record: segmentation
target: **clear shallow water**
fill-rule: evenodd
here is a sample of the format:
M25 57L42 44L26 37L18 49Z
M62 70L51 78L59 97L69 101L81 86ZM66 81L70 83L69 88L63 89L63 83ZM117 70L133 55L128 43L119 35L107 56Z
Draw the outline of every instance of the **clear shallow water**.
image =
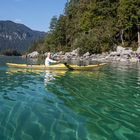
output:
M23 59L15 57L1 57L0 64L0 140L139 140L140 138L140 65L134 64L110 64L100 71L88 72L68 72L60 71L62 72L54 71L55 72L47 71L31 71L16 69L10 69L5 66L5 62L26 62Z

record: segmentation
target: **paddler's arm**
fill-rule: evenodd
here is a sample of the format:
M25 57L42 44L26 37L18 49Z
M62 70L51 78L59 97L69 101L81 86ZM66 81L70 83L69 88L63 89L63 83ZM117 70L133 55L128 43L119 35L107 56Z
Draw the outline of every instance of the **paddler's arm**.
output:
M53 64L57 64L62 62L61 61L57 61L55 60L49 59L49 62Z

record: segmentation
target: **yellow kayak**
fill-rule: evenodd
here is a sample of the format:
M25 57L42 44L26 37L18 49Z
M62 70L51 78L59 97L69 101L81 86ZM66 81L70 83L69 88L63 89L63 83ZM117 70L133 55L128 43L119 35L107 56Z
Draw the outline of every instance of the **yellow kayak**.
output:
M42 70L94 70L96 68L100 68L105 65L107 64L105 63L98 64L92 65L83 66L73 65L68 65L67 63L63 64L57 64L48 66L42 65L32 65L22 64L10 63L6 63L8 67L13 68L29 69Z

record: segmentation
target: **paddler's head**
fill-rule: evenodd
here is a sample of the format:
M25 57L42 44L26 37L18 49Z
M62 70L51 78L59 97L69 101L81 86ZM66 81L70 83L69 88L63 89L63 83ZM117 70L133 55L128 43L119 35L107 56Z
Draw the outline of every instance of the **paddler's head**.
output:
M51 57L51 53L49 52L48 51L47 57L50 58Z

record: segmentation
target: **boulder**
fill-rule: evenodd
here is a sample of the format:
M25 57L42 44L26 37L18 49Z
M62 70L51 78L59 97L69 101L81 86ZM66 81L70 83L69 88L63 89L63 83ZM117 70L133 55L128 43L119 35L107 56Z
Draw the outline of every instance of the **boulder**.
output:
M84 54L83 57L89 57L90 55L90 53L88 52Z
M39 55L40 54L36 51L33 52L27 55L27 57L34 58L38 57Z
M67 52L63 55L65 56L62 58L66 60L71 58L71 52Z
M61 51L56 54L60 55L63 55L63 52Z
M120 53L115 51L113 52L112 52L108 55L112 56L116 56L120 55Z
M136 51L136 53L140 54L140 47L138 47Z
M128 60L124 58L120 58L120 60L118 61L123 62L127 62Z
M67 57L71 56L71 52L66 52L65 55Z
M123 50L122 53L124 55L130 55L134 52L133 51L129 49L130 50Z
M45 52L44 55L46 58L48 54L48 52Z
M71 52L72 57L73 56L79 56L79 48L76 49Z
M130 60L130 62L139 62L139 59L134 57L133 56Z
M121 46L117 46L116 50L119 54L120 53L126 49Z

